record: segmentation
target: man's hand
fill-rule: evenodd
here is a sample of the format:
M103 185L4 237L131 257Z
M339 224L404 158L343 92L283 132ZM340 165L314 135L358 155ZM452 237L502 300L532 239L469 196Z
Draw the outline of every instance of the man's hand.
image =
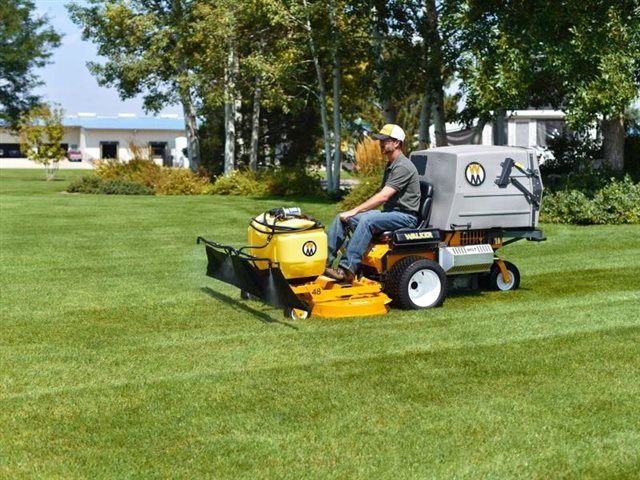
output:
M351 210L343 212L339 214L340 220L344 223L345 223L352 217L359 213L356 209L351 209Z

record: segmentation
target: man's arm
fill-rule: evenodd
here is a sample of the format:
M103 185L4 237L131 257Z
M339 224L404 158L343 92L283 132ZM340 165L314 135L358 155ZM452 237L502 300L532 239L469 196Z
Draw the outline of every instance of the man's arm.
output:
M387 201L396 193L395 189L389 186L384 186L380 191L362 203L351 210L340 213L339 216L343 222L356 215L376 208Z

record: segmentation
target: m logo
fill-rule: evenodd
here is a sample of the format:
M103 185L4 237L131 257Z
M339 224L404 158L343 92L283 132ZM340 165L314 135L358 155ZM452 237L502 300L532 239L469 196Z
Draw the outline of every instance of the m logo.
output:
M311 241L308 241L304 243L302 247L302 251L305 256L309 257L313 256L316 252L317 250L317 246L315 242Z
M465 176L468 183L473 186L480 186L484 182L485 178L485 173L484 168L478 162L473 162L468 164L465 170Z

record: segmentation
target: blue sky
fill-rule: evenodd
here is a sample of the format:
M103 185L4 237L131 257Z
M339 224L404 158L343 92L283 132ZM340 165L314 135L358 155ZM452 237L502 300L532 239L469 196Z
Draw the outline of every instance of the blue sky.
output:
M146 116L142 107L142 98L137 98L124 101L120 99L116 90L99 86L86 67L86 62L100 60L96 53L95 45L82 40L80 30L70 19L65 6L70 0L34 0L38 15L47 15L50 25L63 35L61 46L53 51L50 64L36 73L45 84L34 92L43 97L47 102L60 104L66 115L74 115L80 112L93 112L100 116L114 116L120 113L131 113L141 116ZM166 108L162 113L178 114L182 116L181 107L174 105ZM76 3L86 3L82 0L76 0Z

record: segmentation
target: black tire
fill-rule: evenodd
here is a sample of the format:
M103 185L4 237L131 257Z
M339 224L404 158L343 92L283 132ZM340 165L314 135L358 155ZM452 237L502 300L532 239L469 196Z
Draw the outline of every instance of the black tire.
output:
M385 293L402 309L415 309L432 308L441 306L445 300L447 289L447 281L446 274L438 263L418 256L413 256L402 259L394 265L387 276L385 287Z
M499 266L495 263L492 265L489 280L489 286L492 290L507 291L516 290L520 284L520 273L517 267L509 261L503 261L509 273L510 279L509 283L504 282Z
M240 294L241 299L246 300L250 300L254 298L253 295L248 292L244 290L242 290L241 289Z

